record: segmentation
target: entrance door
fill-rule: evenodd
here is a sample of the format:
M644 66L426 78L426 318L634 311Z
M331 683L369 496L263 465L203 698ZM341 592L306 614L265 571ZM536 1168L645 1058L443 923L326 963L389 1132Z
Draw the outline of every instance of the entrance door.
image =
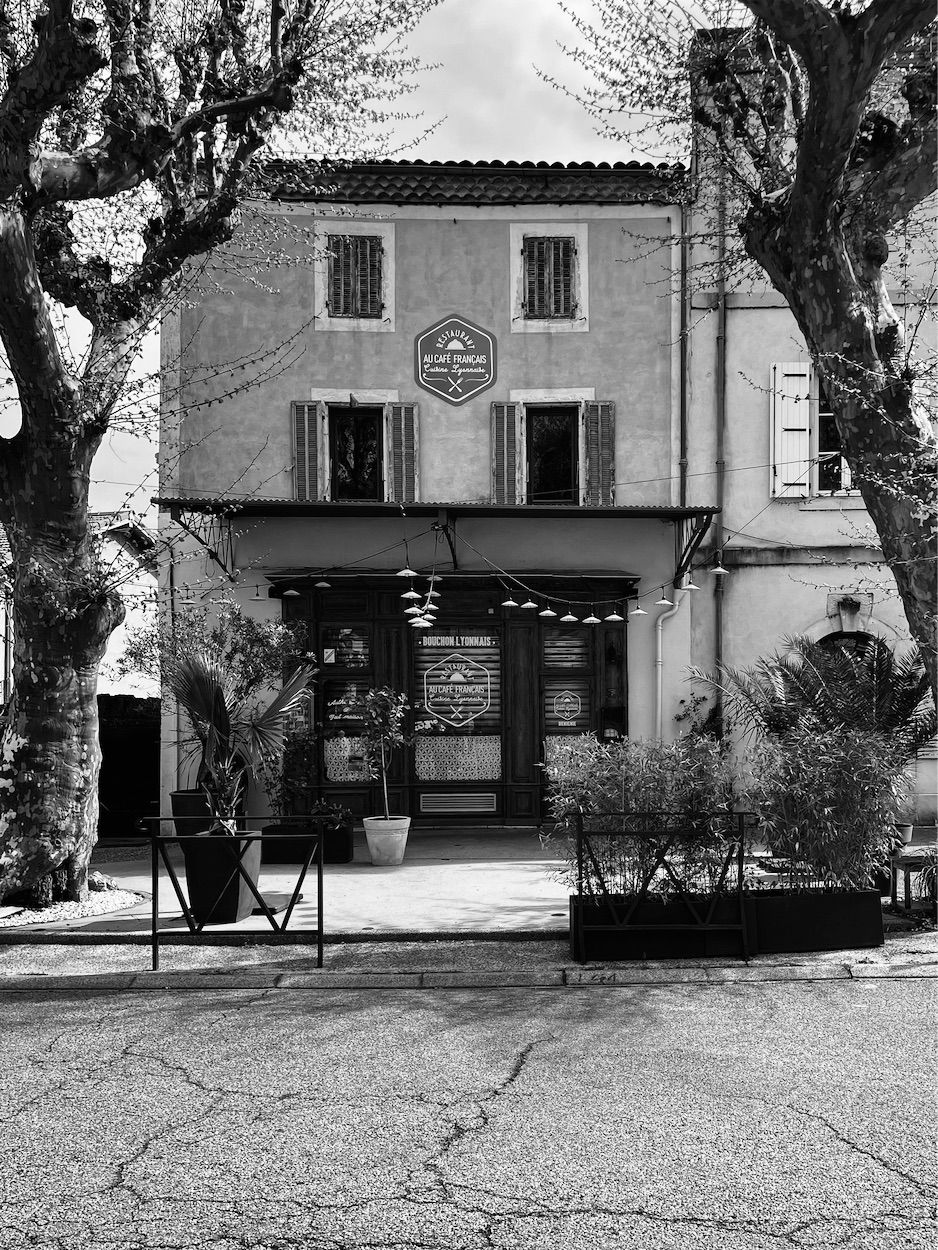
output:
M422 632L414 639L413 698L416 734L413 759L419 815L492 816L499 815L503 767L503 713L500 627L493 623L446 623L445 627Z

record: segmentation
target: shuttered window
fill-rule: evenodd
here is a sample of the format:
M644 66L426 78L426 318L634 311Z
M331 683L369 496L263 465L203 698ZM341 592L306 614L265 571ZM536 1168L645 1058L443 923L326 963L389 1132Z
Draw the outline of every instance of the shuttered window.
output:
M492 406L492 466L493 470L492 501L498 504L518 504L517 474L520 410L521 404L494 402Z
M818 387L817 470L817 480L818 490L820 494L844 492L852 488L851 470L842 454L842 445L834 414L823 388L819 383Z
M412 403L393 403L388 406L389 470L388 497L392 502L411 503L416 501L418 488L418 414L417 405Z
M586 487L585 492L585 503L592 506L607 506L615 503L615 405L610 401L586 402L585 410Z
M576 248L574 237L557 237L525 236L522 248L524 297L523 310L525 319L573 318L576 312L575 279Z
M383 243L381 237L358 235L334 235L328 235L328 294L327 309L330 317L381 318L383 311L382 286Z
M771 389L772 411L772 440L771 495L780 498L803 498L809 496L811 489L811 430L810 365L806 362L773 364L772 369Z
M317 402L293 402L291 407L294 447L294 491L296 500L317 500L320 496L320 444L325 416L325 405Z

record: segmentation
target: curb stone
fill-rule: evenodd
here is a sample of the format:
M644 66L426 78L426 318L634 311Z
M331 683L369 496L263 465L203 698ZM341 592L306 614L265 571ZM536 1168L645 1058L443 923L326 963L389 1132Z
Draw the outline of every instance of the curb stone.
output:
M0 975L0 994L169 992L210 991L370 991L391 990L594 989L686 985L709 986L790 983L824 981L938 979L938 962L923 962L917 965L831 964L722 967L714 968L661 968L639 967L597 968L566 967L554 970L371 972L316 970L305 972L262 973L249 971L167 971L108 974L44 975Z

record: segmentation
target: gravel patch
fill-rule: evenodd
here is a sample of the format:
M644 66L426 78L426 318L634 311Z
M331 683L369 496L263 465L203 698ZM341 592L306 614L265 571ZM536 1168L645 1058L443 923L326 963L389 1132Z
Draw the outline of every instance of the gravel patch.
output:
M60 902L44 908L22 908L9 915L0 916L0 929L90 917L127 909L144 901L144 896L134 892L118 889L107 889L91 893L85 902Z

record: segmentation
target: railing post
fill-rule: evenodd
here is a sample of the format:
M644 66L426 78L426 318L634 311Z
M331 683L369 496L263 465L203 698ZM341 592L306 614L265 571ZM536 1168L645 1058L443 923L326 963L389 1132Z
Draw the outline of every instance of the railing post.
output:
M158 843L159 831L150 834L151 844L151 949L152 971L156 972L159 968L159 882Z

